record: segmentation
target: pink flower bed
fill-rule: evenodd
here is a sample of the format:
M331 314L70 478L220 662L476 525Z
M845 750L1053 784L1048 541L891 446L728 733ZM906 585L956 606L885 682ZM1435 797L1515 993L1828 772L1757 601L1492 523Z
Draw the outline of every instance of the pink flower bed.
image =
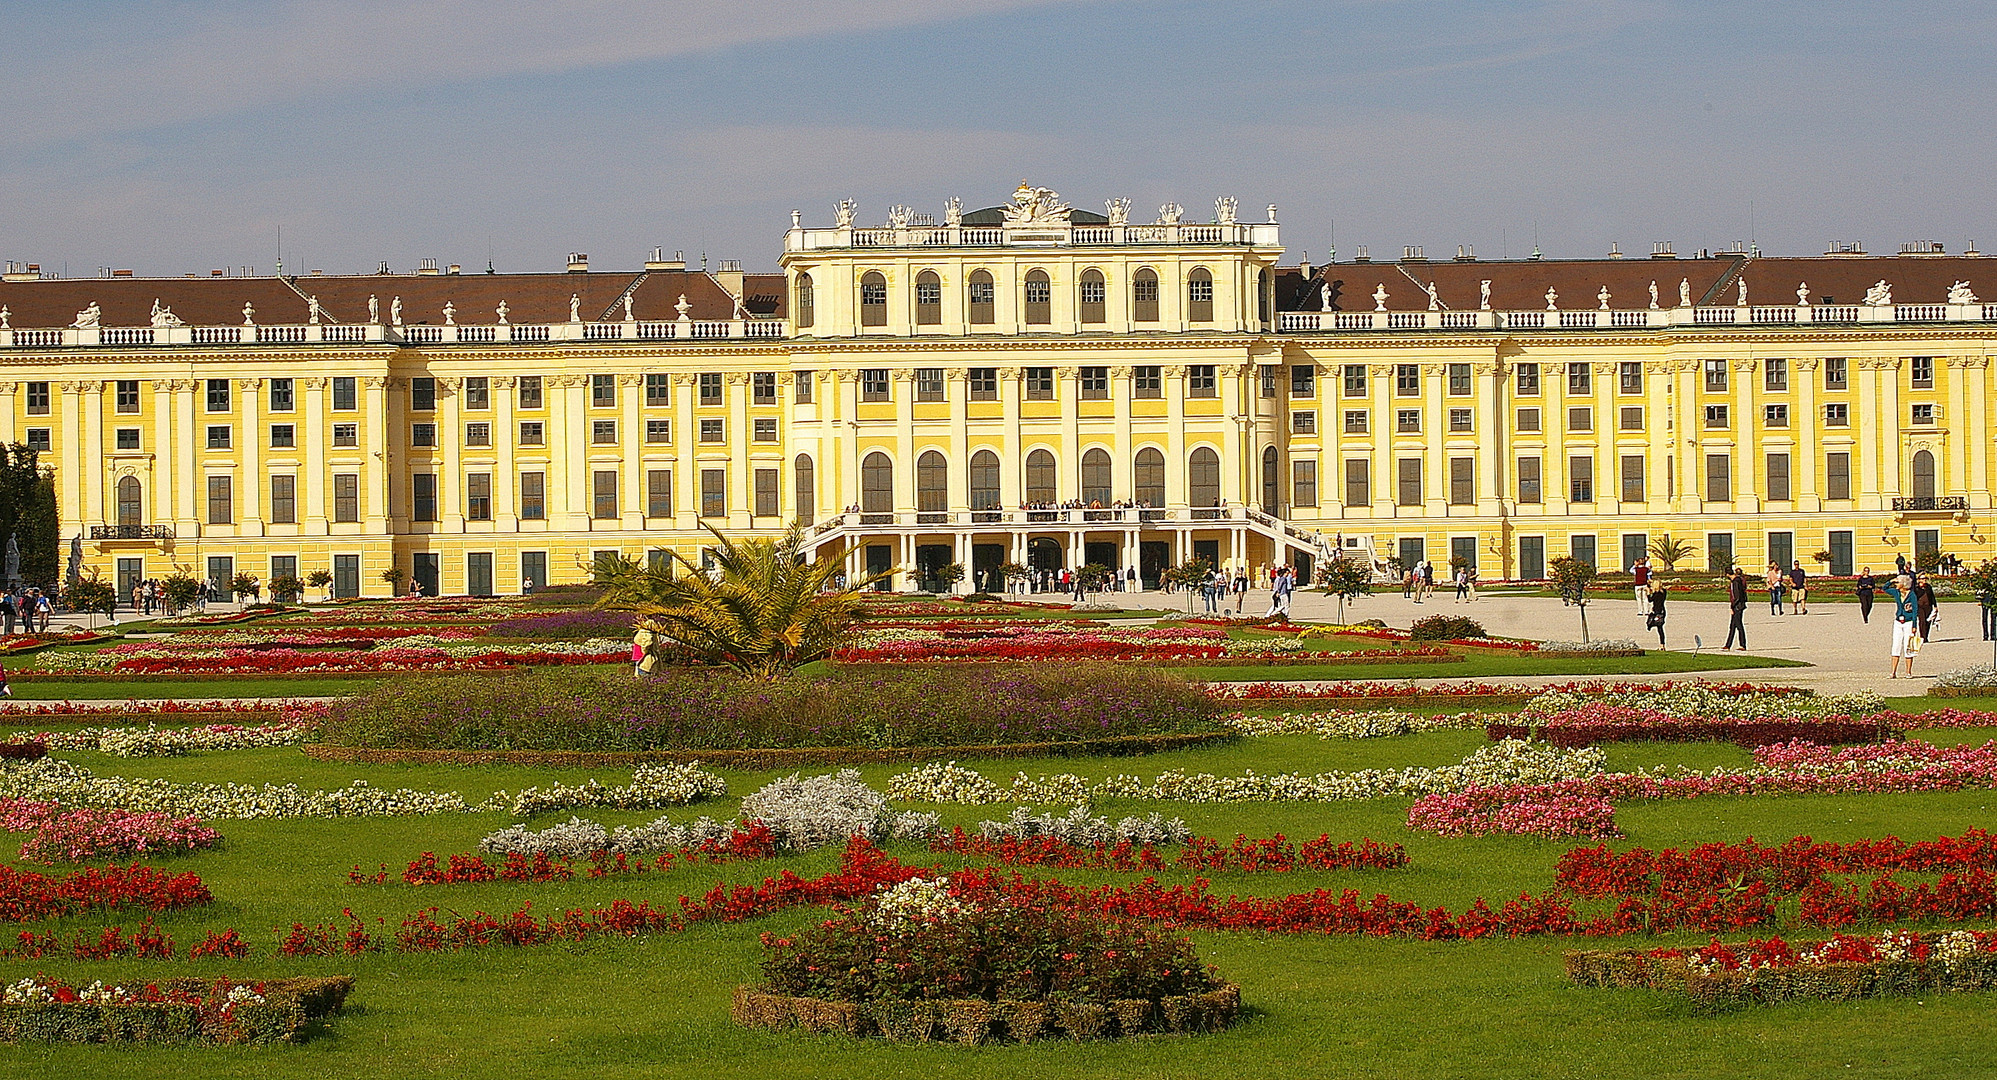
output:
M1602 694L1638 691L1660 691L1683 686L1699 686L1724 694L1759 693L1769 695L1810 693L1806 688L1746 683L1724 683L1695 680L1688 682L1667 681L1652 683L1585 681L1530 686L1498 683L1455 683L1420 687L1406 682L1347 682L1308 684L1274 682L1209 684L1205 689L1209 696L1219 700L1282 700L1399 699L1477 697L1523 698L1548 693Z
M1462 792L1430 796L1418 800L1408 813L1408 827L1448 836L1527 835L1551 838L1608 838L1622 836L1615 823L1613 805L1598 795L1552 792L1541 786L1476 787Z
M158 812L139 813L113 809L65 809L58 803L0 799L0 829L14 832L31 831L35 834L21 847L20 859L45 863L86 861L94 858L182 853L213 847L221 834L202 825L197 817L176 817Z

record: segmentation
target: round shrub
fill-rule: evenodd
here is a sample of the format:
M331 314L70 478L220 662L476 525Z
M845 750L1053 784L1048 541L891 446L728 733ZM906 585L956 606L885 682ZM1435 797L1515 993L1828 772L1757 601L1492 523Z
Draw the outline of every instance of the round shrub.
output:
M1481 624L1468 617L1438 614L1425 617L1413 623L1410 629L1410 639L1417 641L1442 641L1477 638L1484 638L1488 636Z

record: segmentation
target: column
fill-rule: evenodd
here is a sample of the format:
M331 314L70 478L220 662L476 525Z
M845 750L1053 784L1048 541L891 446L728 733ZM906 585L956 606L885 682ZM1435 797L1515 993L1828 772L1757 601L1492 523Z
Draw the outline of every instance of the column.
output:
M1062 501L1080 497L1079 398L1079 368L1074 366L1056 367L1056 399L1059 404L1061 419L1056 499ZM1061 317L1057 314L1055 318L1058 324ZM1062 290L1056 287L1057 297Z
M17 432L17 416L19 383L12 381L0 382L0 443L10 444L20 441ZM155 380L151 385L156 395L163 383Z
M1668 513L1678 492L1674 471L1676 464L1673 445L1675 427L1672 422L1671 366L1667 363L1646 361L1643 366L1645 381L1645 428L1647 437L1646 492L1647 509L1652 513Z
M1822 510L1819 477L1823 464L1817 440L1820 421L1816 402L1817 378L1820 362L1815 358L1801 358L1790 361L1791 375L1798 395L1794 413L1791 417L1791 426L1795 434L1794 458L1792 462L1792 477L1797 486L1794 495L1797 509L1807 513Z
M640 409L643 392L644 377L640 374L621 374L616 376L621 414L619 448L622 466L620 484L620 522L626 530L642 532L644 528L647 496L647 490L644 484L644 462L645 434ZM745 431L741 437L746 442L748 435Z
M493 442L495 461L492 488L494 525L497 532L510 533L518 530L517 472L517 430L514 414L517 379L511 376L495 376L490 379L493 407L495 412Z
M1221 458L1221 500L1224 505L1251 505L1254 501L1247 493L1260 490L1256 482L1249 483L1244 491L1244 471L1259 470L1259 454L1243 448L1244 429L1240 421L1241 411L1242 371L1240 365L1216 365L1222 409Z
M968 490L970 462L967 377L965 368L952 367L944 371L946 404L950 417L950 443L953 462L948 474L948 506L953 516L952 521L968 522ZM958 561L965 565L967 582L972 578L969 558L960 549ZM960 540L968 544L968 534Z
M406 532L409 509L406 500L390 500L389 491L396 450L388 440L392 413L400 414L400 406L391 406L388 393L391 380L385 376L370 376L361 379L365 395L365 425L364 454L365 506L364 511L366 534L372 538L381 538L388 534Z
M1015 514L1022 500L1024 460L1021 451L1022 369L1015 366L1001 368L998 373L1003 416L1003 460L1001 466L1001 506L1010 514Z
M753 446L751 422L749 416L749 373L745 371L730 371L723 377L726 398L729 489L729 504L727 518L737 528L748 528L752 525L753 498L750 453Z
M1736 451L1733 471L1734 505L1737 512L1754 513L1761 509L1759 473L1764 463L1754 393L1758 362L1751 358L1737 358L1731 362L1734 397L1734 426Z
M238 536L258 536L263 535L262 500L270 481L261 465L261 454L263 434L260 428L260 397L263 380L258 378L236 379L235 386L241 401L241 456L243 471L238 495L241 505Z
M1369 409L1368 422L1373 444L1373 493L1374 513L1375 517L1393 517L1397 512L1398 475L1392 447L1393 416L1392 399L1392 364L1373 364L1368 371ZM1343 393L1343 370L1339 377L1340 393Z
M1505 368L1495 360L1474 362L1472 370L1477 398L1475 427L1481 450L1475 456L1478 514L1483 517L1495 517L1502 513L1504 491L1502 487L1500 462L1510 444L1509 435L1510 420L1503 408L1502 382L1505 377ZM1320 505L1324 502L1324 477L1320 477Z
M1989 485L1989 443L1987 434L1988 400L1987 372L1989 356L1960 356L1968 381L1966 412L1962 415L1961 428L1969 448L1969 496L1972 508L1987 509L1991 504Z
M105 466L105 444L102 436L103 416L103 381L92 379L85 382L85 399L83 405L84 429L82 435L82 452L87 463L84 477L85 502L79 519L87 526L106 523L104 491L107 477ZM249 475L258 475L253 468Z
M463 504L462 453L463 436L461 387L462 378L437 377L435 381L436 410L440 463L438 489L440 531L462 533L465 527L465 509Z
M1697 393L1700 365L1695 359L1677 362L1677 383L1675 429L1681 437L1678 442L1679 496L1678 512L1695 514L1702 511L1704 504L1704 472L1703 449L1700 439L1702 421Z
M304 508L302 533L309 535L323 535L328 532L327 497L328 476L325 458L325 393L328 383L327 378L303 378L298 381L304 392L302 445L305 463L300 479Z
M553 389L553 399L550 403L550 437L549 500L552 507L550 516L563 530L586 531L591 527L589 503L587 445L588 422L585 414L588 380L587 375L562 375L546 379L543 384Z

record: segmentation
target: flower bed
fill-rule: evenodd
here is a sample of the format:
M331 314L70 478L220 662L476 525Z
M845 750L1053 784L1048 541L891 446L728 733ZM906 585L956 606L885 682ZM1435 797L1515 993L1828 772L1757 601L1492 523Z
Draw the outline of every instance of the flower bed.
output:
M1749 882L1765 882L1776 891L1803 892L1829 876L1867 872L1962 872L1997 869L1997 836L1973 828L1958 838L1942 837L1932 841L1908 842L1895 837L1839 843L1819 843L1808 837L1796 837L1775 848L1761 845L1750 839L1738 844L1709 843L1682 851L1673 847L1656 853L1642 847L1616 852L1605 846L1571 849L1556 863L1556 883L1583 896L1644 896L1736 887Z
M292 714L322 708L318 705L292 701L248 701L186 702L171 700L147 701L134 700L112 703L67 700L43 703L9 703L0 709L0 724L15 723L31 717L35 722L122 720L209 722L233 722Z
M136 866L85 867L58 878L0 863L0 920L21 922L70 916L88 911L131 907L158 912L208 904L213 898L199 877L191 873L172 874L152 867Z
M852 747L747 749L663 750L616 752L570 751L498 751L387 749L310 744L303 746L304 755L318 760L373 764L476 765L501 764L552 767L592 767L667 762L704 762L715 766L748 770L777 770L816 766L945 760L963 757L996 758L1103 755L1122 756L1164 752L1227 741L1235 736L1227 731L1209 733L1074 739L1052 742L865 748Z
M1409 828L1455 837L1502 834L1560 838L1577 837L1590 838L1622 836L1615 824L1613 806L1605 799L1592 794L1552 792L1538 786L1500 786L1423 796L1411 807L1407 819Z
M64 808L60 804L9 799L0 801L0 829L12 832L32 831L34 835L21 848L19 858L36 862L82 862L97 858L181 854L213 847L220 839L219 833L202 825L197 818L114 809Z
M9 1042L81 1043L173 1043L260 1044L302 1040L314 1025L339 1010L355 985L352 977L294 978L250 982L234 979L177 979L154 983L78 987L41 977L23 979L0 989L0 1039Z
M1409 714L1387 709L1368 711L1339 711L1315 713L1283 713L1267 716L1244 714L1228 718L1226 722L1244 735L1263 736L1302 734L1312 735L1322 740L1359 739L1408 735L1431 730L1471 729L1485 726L1492 721L1487 714L1470 712L1442 715Z
M1892 929L1872 936L1837 935L1828 940L1789 943L1780 937L1725 943L1715 939L1705 947L1575 951L1564 954L1563 972L1576 985L1598 988L1646 988L1681 991L1703 1008L1772 1003L1794 999L1843 1000L1871 997L1997 989L1997 931L1954 930L1924 933Z
M579 643L550 642L503 647L488 645L416 645L411 638L393 646L355 649L280 646L264 647L160 647L151 642L88 653L44 653L38 660L38 672L93 675L133 674L266 675L424 671L486 670L506 667L612 663L629 657L629 644L619 641L592 640Z
M1460 658L1449 650L1431 646L1375 650L1313 651L1291 636L1267 636L1235 641L1221 628L1182 625L1108 629L1064 623L1000 623L985 626L932 628L909 625L869 628L854 645L835 650L833 659L844 663L1003 661L1139 661L1176 664L1227 661L1338 663L1384 662L1396 659L1449 662Z
M1237 836L1231 844L1205 837L1192 837L1185 848L1169 859L1152 845L1118 841L1115 845L1096 843L1085 846L1051 836L993 838L957 829L931 843L930 851L994 860L1005 865L1074 869L1101 869L1125 872L1158 871L1171 868L1201 871L1288 872L1299 870L1398 869L1408 866L1408 858L1402 846L1365 839L1356 847L1349 841L1334 843L1327 834L1298 845L1279 834L1266 840Z
M31 738L58 751L97 751L119 757L180 756L189 753L290 745L300 742L316 725L316 720L299 716L271 724L249 727L232 724L209 725L191 728L123 727L91 727L65 732L40 732Z
M1306 684L1273 682L1208 684L1205 688L1207 695L1220 701L1336 700L1355 703L1431 701L1470 704L1509 705L1526 703L1557 694L1596 696L1623 694L1654 694L1676 688L1695 688L1723 696L1750 694L1767 696L1812 695L1807 688L1742 683L1736 684L1701 682L1622 683L1579 681L1530 687L1499 683L1466 683L1418 686L1411 682L1349 682Z
M1662 711L1593 703L1551 715L1489 721L1484 725L1490 740L1538 738L1557 746L1594 745L1607 742L1663 741L1720 741L1751 747L1802 740L1822 745L1876 742L1904 738L1904 731L1893 725L1901 719L1897 713L1883 712L1868 717L1830 716L1801 718L1681 716Z

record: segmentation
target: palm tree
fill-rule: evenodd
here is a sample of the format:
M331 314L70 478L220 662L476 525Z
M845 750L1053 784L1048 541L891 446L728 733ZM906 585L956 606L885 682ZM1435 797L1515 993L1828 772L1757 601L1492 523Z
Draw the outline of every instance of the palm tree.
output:
M1676 563L1692 556L1695 550L1690 542L1674 538L1671 534L1667 533L1651 540L1648 552L1650 556L1659 560L1667 572L1674 571Z
M756 537L733 542L708 525L718 544L711 552L714 568L705 569L670 551L671 561L652 564L608 555L593 565L594 583L607 589L596 607L636 612L641 625L703 659L761 679L776 680L801 665L822 658L848 639L860 614L857 593L893 572L886 571L840 585L847 566L844 557L822 557L808 563L802 558L803 531L794 523L781 538Z

